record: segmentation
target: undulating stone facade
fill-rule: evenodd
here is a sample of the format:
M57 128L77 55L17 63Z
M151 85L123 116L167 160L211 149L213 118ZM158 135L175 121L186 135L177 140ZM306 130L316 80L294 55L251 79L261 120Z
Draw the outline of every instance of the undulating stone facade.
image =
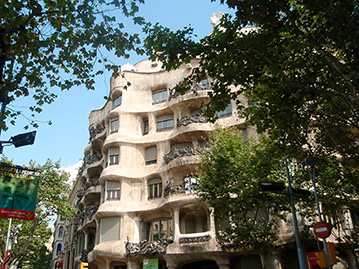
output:
M223 251L216 240L213 212L206 202L199 200L196 195L196 165L199 161L201 151L207 150L206 139L215 126L207 121L200 113L200 107L209 100L208 93L211 89L210 78L203 78L202 82L192 86L197 90L197 94L190 92L183 95L172 94L174 86L190 73L198 63L196 59L174 71L168 72L162 69L161 63L144 60L133 66L128 64L122 67L119 76L111 79L111 90L109 99L102 108L92 111L89 117L90 142L85 151L84 161L69 197L70 201L78 210L76 217L71 220L67 220L64 247L61 253L63 260L63 268L73 269L80 268L80 262L88 262L91 269L132 269L149 268L148 263L157 262L159 268L218 268L222 269L259 268L265 263L267 268L297 268L298 261L293 228L289 222L281 227L281 234L288 239L283 247L269 255L261 256L258 251ZM245 139L255 135L255 128L245 128L245 120L238 117L234 102L218 114L217 123L224 127L235 127L242 132ZM316 242L313 238L303 243L305 253L316 247ZM308 229L303 220L299 219L302 231Z

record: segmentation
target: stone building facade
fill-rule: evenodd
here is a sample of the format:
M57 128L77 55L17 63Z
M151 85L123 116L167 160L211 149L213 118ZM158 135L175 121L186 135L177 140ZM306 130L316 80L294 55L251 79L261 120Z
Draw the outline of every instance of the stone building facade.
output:
M123 65L119 76L111 79L111 87L110 98L102 108L92 111L89 117L90 141L85 151L84 161L73 187L69 200L78 210L76 217L66 222L66 232L64 233L63 268L74 269L80 268L81 261L87 261L90 269L132 269L149 268L154 262L160 269L169 268L218 268L223 269L262 268L262 263L266 262L266 268L297 268L298 260L290 221L281 228L282 235L289 239L282 249L267 256L261 257L258 251L223 251L217 243L216 238L213 213L207 203L198 199L193 187L197 182L195 166L199 161L199 154L206 149L206 137L216 127L200 115L200 106L209 101L210 78L204 78L201 83L192 86L197 89L197 94L190 92L183 95L175 95L171 89L192 71L197 64L196 60L173 71L168 72L162 69L160 63L144 60L134 65ZM244 128L245 120L238 117L234 102L223 111L218 112L218 123L224 127L235 127L243 133L244 138L255 135L255 128ZM313 238L303 243L305 254L316 247L317 242ZM304 221L300 220L301 226L305 227Z
M52 248L51 265L51 269L62 268L63 266L63 248L64 244L65 228L66 220L60 216L58 216L55 222L54 227L53 237Z

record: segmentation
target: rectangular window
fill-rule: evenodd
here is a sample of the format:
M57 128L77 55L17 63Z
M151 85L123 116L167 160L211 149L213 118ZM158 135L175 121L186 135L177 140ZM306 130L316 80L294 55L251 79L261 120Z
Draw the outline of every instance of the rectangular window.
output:
M149 133L149 122L147 118L146 118L144 119L143 120L143 135L145 135Z
M110 134L118 131L119 127L119 119L117 118L112 118L111 120L110 118L109 124L110 130Z
M160 219L162 220L157 220L146 223L146 237L148 241L157 241L163 239L169 238L173 235L172 228L172 219Z
M156 131L159 132L165 131L167 130L171 130L174 128L174 124L173 115L163 115L165 116L161 116L156 119Z
M112 109L113 109L121 105L122 101L122 95L120 95L116 97L112 100Z
M159 103L166 102L168 98L168 93L167 89L162 89L160 90L154 91L152 94L153 100L153 104L157 104Z
M185 220L185 226L186 234L192 233L196 233L196 219L192 218L190 218Z
M121 183L118 181L106 181L106 187L105 185L106 191L106 200L119 200L120 198L120 187Z
M157 147L155 146L151 147L149 147L145 149L145 164L148 165L157 163Z
M105 217L107 218L102 218L100 224L100 242L111 241L119 240L120 238L120 218L118 217Z
M162 179L160 178L153 178L155 179L151 179L148 183L148 199L160 198L162 195Z
M119 148L117 147L115 148L109 148L108 155L108 164L111 165L119 164Z
M216 112L216 115L220 118L228 117L232 115L232 107L231 103L226 107L227 108L219 112Z

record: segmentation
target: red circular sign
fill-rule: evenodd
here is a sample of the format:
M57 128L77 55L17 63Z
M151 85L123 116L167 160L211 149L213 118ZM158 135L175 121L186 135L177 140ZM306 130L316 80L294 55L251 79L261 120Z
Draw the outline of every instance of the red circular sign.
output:
M326 222L322 221L318 222L314 225L314 233L317 237L322 238L326 238L330 235L331 231L330 227Z

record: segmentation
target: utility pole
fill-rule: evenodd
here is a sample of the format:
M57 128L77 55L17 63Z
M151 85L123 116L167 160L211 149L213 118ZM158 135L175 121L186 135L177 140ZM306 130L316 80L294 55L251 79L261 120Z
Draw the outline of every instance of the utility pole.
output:
M294 227L295 229L295 233L297 249L299 263L300 269L305 269L305 262L301 245L298 224L297 220L295 207L293 197L293 191L291 186L291 182L287 158L286 157L285 162L286 170L288 186L288 190L290 203L292 211Z
M317 208L318 216L320 222L323 221L319 202L316 186L316 179L315 170L316 172L315 165L317 164L318 160L317 158L312 156L308 156L303 160L302 164L307 167L308 172L309 176L311 179L314 191L315 199ZM328 246L325 238L323 238L323 242L324 250L326 258L327 268L330 269L332 268L329 253Z

